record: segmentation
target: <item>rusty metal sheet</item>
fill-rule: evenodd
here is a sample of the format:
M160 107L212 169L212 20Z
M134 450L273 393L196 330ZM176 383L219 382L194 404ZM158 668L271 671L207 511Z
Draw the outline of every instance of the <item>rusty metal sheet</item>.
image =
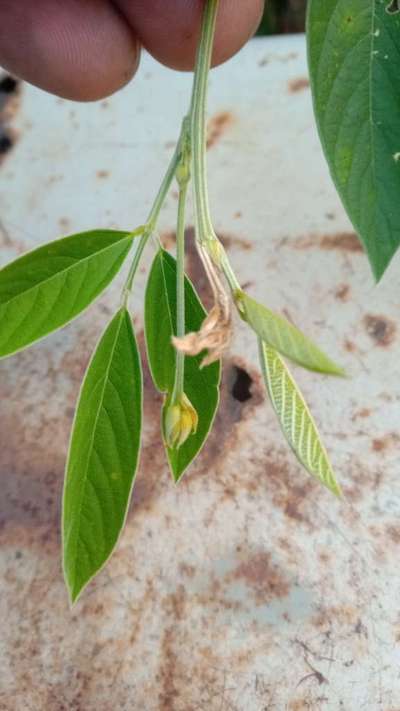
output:
M303 36L254 41L230 63L213 73L211 82L209 159L212 205L216 225L241 280L251 294L290 317L346 367L352 379L340 381L297 372L320 426L345 492L345 502L337 502L301 470L283 441L262 387L253 337L239 321L232 349L226 357L222 401L214 433L195 466L178 488L168 474L159 434L159 400L146 373L145 430L141 464L126 528L114 557L71 612L61 574L59 516L64 463L75 401L90 351L118 301L119 280L81 319L38 345L0 364L0 609L0 710L5 711L199 711L397 711L400 707L400 584L398 561L400 542L400 394L398 258L379 287L374 287L366 259L339 204L321 154L312 115ZM190 77L172 74L145 56L138 80L114 97L94 105L75 105L22 85L2 103L3 128L12 143L0 154L0 263L50 238L95 226L133 227L144 219L172 149L188 101ZM176 194L172 193L161 218L160 235L167 246L173 246ZM143 350L141 307L145 274L141 273L134 295L135 319ZM189 232L188 270L208 296Z

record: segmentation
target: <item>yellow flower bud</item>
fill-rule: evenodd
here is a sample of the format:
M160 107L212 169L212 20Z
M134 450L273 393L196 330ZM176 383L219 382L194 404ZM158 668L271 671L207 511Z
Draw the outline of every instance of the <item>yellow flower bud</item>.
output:
M169 406L166 413L165 420L165 437L168 447L174 449L178 449L182 446L189 436L197 431L198 421L198 416L196 411L191 403L184 393L180 399Z

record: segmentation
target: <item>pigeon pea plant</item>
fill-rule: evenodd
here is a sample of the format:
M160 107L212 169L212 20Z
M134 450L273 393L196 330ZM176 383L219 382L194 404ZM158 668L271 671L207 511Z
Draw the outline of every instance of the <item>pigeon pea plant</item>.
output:
M261 367L269 396L285 436L304 468L338 496L340 489L310 413L284 359L318 373L343 376L343 371L293 325L257 302L243 291L214 230L209 209L206 170L206 97L219 0L206 0L189 112L183 120L179 141L146 223L132 231L95 230L54 241L19 258L0 271L0 356L5 357L21 350L76 318L110 283L135 244L136 248L118 309L103 334L92 357L82 385L73 426L65 478L62 521L64 574L72 603L109 558L123 527L139 459L142 413L142 371L129 308L131 290L144 249L155 232L161 209L174 178L179 187L176 258L159 245L148 278L145 300L145 328L148 359L154 384L165 395L160 428L174 481L178 483L207 440L218 407L221 358L231 339L233 309L258 338ZM337 188L368 253L376 278L381 276L400 241L400 139L399 104L400 26L398 2L383 0L310 0L308 12L309 61L316 115L322 142ZM184 270L185 250L186 198L191 182L194 194L196 245L214 294L214 305L207 315Z

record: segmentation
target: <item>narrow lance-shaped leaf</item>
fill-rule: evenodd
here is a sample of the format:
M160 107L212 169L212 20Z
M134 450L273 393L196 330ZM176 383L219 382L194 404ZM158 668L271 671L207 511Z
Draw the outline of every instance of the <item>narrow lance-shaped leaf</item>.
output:
M72 603L76 600L82 590L102 567L112 553L124 524L139 456L142 413L142 377L140 359L130 317L123 307L115 316L105 331L90 362L82 387L73 427L64 488L63 507L63 556L65 576Z
M265 383L274 409L278 417L283 432L299 461L311 475L315 477L337 496L341 496L341 489L337 482L326 451L321 441L317 428L310 412L297 386L285 364L277 352L259 340L260 357Z
M0 357L8 356L28 346L71 321L88 306L110 283L120 268L132 245L133 235L129 233L109 230L95 230L74 235L51 242L22 256L0 270Z
M400 15L398 3L386 0L308 0L308 35L309 63L316 118L322 143L332 176L345 207L366 249L376 278L381 277L400 242Z
M238 292L236 296L241 316L267 345L306 369L331 375L344 375L344 371L329 358L309 339L297 328L284 318L276 314L266 307L260 304L243 292Z
M175 374L176 353L171 341L172 336L176 334L176 260L164 250L160 250L154 260L147 285L145 305L145 320L147 351L153 380L158 390L166 394L166 402L164 406L163 421L166 407L174 386ZM214 363L201 370L200 366L204 353L198 356L185 358L185 370L184 391L198 414L198 424L196 433L191 435L179 449L167 449L167 454L174 478L177 482L204 445L215 417L219 401L220 363ZM186 278L185 289L186 332L198 331L205 317L206 313L190 281Z

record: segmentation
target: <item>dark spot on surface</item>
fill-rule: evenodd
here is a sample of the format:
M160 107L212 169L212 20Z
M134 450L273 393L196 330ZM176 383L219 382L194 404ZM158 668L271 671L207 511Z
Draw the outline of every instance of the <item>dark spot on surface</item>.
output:
M368 334L378 347L389 347L394 341L396 334L396 324L384 316L374 315L366 315L364 319L364 324Z
M372 439L372 450L376 452L381 452L387 450L393 446L397 446L399 441L400 437L395 431L383 437Z
M234 118L232 113L228 111L221 111L211 118L208 124L207 131L207 149L214 147L220 140L225 133L231 126L234 122Z
M17 139L17 133L12 128L10 124L20 106L19 87L17 80L10 76L5 76L0 82L0 162L10 152Z
M352 353L356 352L357 351L357 347L355 343L348 339L347 338L344 342L344 348L347 352Z
M399 0L392 0L386 8L386 12L389 14L396 14L400 12L400 4Z
M65 217L61 217L58 221L60 228L63 232L67 231L70 227L70 222L69 218Z
M236 236L218 233L218 237L224 248L228 250L232 248L236 247L244 251L248 251L253 248L253 244L248 240Z
M99 179L104 179L110 176L110 171L108 170L98 170L96 173L96 177Z
M0 136L0 155L3 155L7 153L12 148L13 144L12 138L8 134L4 133Z
M386 529L386 534L395 545L400 545L400 526L398 525L390 524Z
M356 234L352 232L338 232L340 233L322 235L312 234L305 237L300 237L294 240L285 239L280 242L284 247L287 243L291 248L298 250L316 249L317 248L327 251L335 251L351 253L363 253L364 249Z
M340 301L345 302L349 300L351 289L350 291L350 286L347 284L340 284L335 291L335 298Z
M368 636L368 631L366 627L363 623L361 619L359 619L354 627L354 632L356 635L365 637L367 640Z
M351 419L354 421L360 418L363 419L370 417L372 413L371 409L367 408L363 408L354 413Z
M373 451L378 452L384 451L387 447L387 443L384 438L380 439L374 439L372 442L372 447Z
M12 94L17 90L18 86L18 80L13 77L9 75L7 75L0 80L0 93L5 94Z
M300 77L289 81L288 86L289 93L293 94L294 93L298 93L305 90L309 88L310 84L308 77Z
M234 399L242 403L246 402L252 398L251 388L253 383L253 381L247 371L241 368L234 366L235 372L236 370L236 375L231 392Z
M208 472L211 465L215 471L219 466L220 462L224 462L224 455L231 445L236 447L238 443L239 426L251 418L255 409L265 402L264 387L260 373L248 366L243 359L237 358L226 359L223 364L223 374L222 378L220 402L213 428L206 446L199 458L198 469L201 474ZM242 401L233 396L233 390L237 379L237 375L240 370L244 372L249 380L249 390L250 398Z
M358 253L363 253L364 249L357 236L355 233L347 232L330 235L326 235L321 238L320 245L323 250L337 250Z
M267 552L261 551L250 556L241 562L236 568L233 575L234 580L243 580L246 584L253 592L258 603L262 604L273 599L280 598L288 596L290 589L290 585L289 581L280 568L272 559L271 555Z

